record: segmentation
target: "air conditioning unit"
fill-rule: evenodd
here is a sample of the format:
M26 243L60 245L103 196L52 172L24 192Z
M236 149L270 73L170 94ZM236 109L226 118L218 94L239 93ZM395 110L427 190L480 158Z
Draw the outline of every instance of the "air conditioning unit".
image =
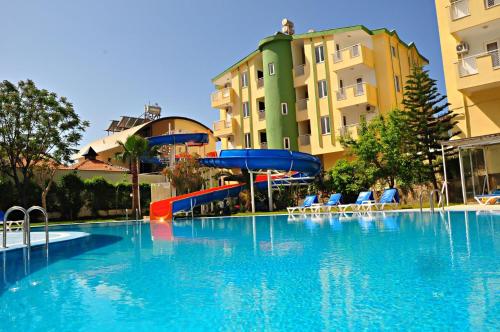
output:
M460 42L462 43L457 44L456 49L457 54L465 54L469 52L469 47L468 43L464 42Z

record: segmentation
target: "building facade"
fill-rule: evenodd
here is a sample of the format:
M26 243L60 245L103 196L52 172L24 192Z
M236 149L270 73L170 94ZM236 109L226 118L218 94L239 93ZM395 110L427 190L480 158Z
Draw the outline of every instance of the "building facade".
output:
M283 31L261 40L256 50L212 79L216 90L211 96L211 106L219 111L219 120L214 123L214 136L220 139L222 149L241 148L265 148L288 149L310 153L321 158L325 170L330 168L345 154L340 142L341 135L347 132L356 137L359 123L364 119L368 121L375 116L402 106L405 81L413 66L421 66L429 63L418 51L413 43L407 44L400 39L396 32L384 29L370 30L363 25L301 34L293 34L293 23L283 19Z
M491 135L500 134L500 0L460 0L456 1L442 0L435 1L440 36L443 63L448 99L451 109L457 114L458 128L461 132L458 138L465 139L472 139ZM480 164L484 163L490 175L490 182L496 179L500 184L500 145L492 145L484 148L480 152ZM464 171L473 173L473 177L478 177L474 170L477 162L474 160L470 162L470 169ZM464 165L469 168L469 163Z
M90 143L81 148L79 152L72 157L76 162L81 163L86 159L84 154L91 149L97 153L96 160L108 163L114 166L127 168L130 166L116 159L116 154L123 151L118 141L124 142L130 135L139 135L143 137L150 137L168 134L185 133L206 133L208 136L208 144L202 145L186 145L166 146L159 151L163 155L168 156L173 154L180 155L184 153L195 154L204 157L216 151L216 140L211 129L207 127L203 124L193 119L179 116L169 116L146 122L101 138ZM149 164L141 164L141 172L150 172L154 171Z

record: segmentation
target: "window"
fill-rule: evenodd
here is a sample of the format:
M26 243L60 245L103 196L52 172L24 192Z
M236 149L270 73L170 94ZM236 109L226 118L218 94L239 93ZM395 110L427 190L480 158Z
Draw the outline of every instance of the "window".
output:
M248 71L246 71L242 73L242 78L241 76L242 82L242 86L243 88L248 87Z
M282 115L287 115L288 113L288 107L287 103L281 103L281 111Z
M401 87L400 83L399 76L396 75L394 76L395 88L397 92L401 92Z
M391 45L391 52L393 57L397 58L397 54L396 47L395 47Z
M245 147L246 149L251 148L251 140L250 133L245 133L244 137Z
M325 59L324 56L324 47L322 45L315 48L315 55L316 63L323 63Z
M327 96L328 95L327 90L327 84L326 80L322 80L318 81L318 88L319 98L323 98Z
M275 68L274 63L269 63L268 66L268 71L270 76L275 75Z
M321 131L323 135L330 134L331 130L330 127L330 123L329 116L324 116L322 117L321 118Z
M262 144L266 144L267 142L267 138L266 131L260 131L259 133L260 143Z
M290 138L288 137L284 137L283 140L283 145L284 149L289 150L290 148Z
M344 127L347 126L347 120L346 116L342 116L343 125Z
M244 102L243 105L243 114L244 118L246 118L250 116L250 113L249 102Z

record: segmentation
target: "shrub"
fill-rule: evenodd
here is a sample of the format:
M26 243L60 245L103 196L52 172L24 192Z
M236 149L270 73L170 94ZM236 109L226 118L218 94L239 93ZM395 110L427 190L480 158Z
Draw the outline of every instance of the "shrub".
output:
M350 161L342 159L338 161L335 165L329 172L331 187L335 189L335 191L340 192L344 195L343 202L350 202L354 201L360 191L366 190L372 186L376 182L375 172L376 170L356 160L354 161Z
M68 219L73 220L78 217L78 214L84 203L83 197L84 183L79 176L74 173L70 173L62 177L60 185L58 186L57 195L59 203L60 211L63 217Z
M84 180L85 193L85 197L86 203L92 212L93 216L98 216L98 210L107 210L112 209L113 203L113 198L115 194L115 188L112 184L108 182L102 177L95 177L95 178Z

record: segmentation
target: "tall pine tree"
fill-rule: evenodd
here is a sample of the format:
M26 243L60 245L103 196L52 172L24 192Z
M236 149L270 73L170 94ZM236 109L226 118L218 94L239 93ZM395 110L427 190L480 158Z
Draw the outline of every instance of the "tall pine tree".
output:
M414 67L411 74L408 78L405 88L403 105L408 113L409 129L412 133L412 140L407 144L413 144L417 153L422 162L423 180L430 180L435 188L438 188L436 173L441 172L441 164L437 161L441 154L441 146L438 141L447 140L459 133L455 128L456 121L453 119L458 115L451 112L448 108L449 104L446 100L447 96L439 94L436 84L436 80L430 78L428 71L424 70L420 67Z

